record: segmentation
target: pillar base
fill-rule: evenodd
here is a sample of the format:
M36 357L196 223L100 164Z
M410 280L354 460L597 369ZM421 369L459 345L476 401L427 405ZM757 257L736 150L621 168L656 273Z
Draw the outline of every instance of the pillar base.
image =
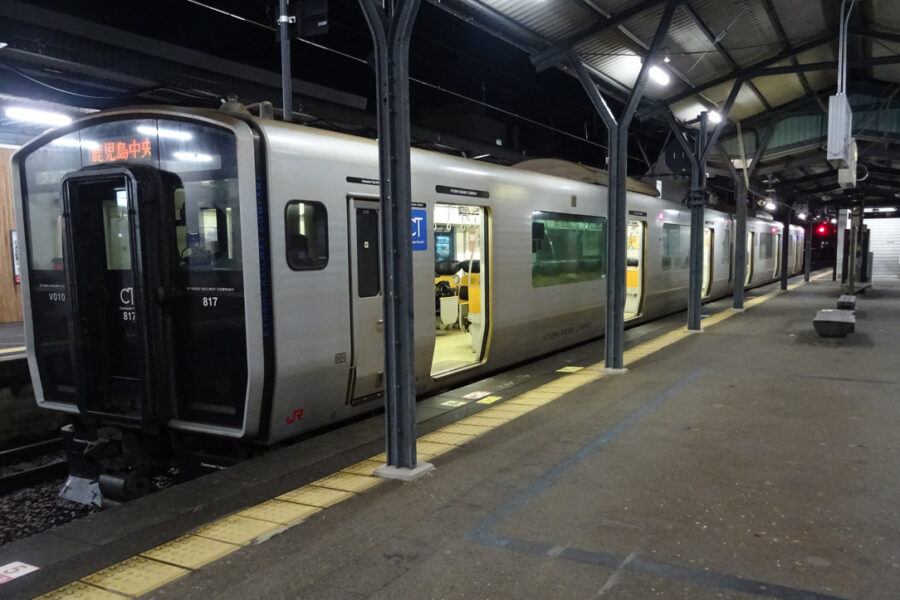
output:
M746 309L744 308L735 308L733 307L729 309L733 312L739 312L737 313L745 312Z
M373 475L386 479L394 479L404 481L412 481L419 478L426 473L434 469L434 464L427 462L419 462L413 469L396 467L387 464L376 468Z
M617 368L605 367L601 370L606 374L615 375L620 375L628 373L628 368L623 367L621 368Z
M702 328L698 329L685 329L685 333L692 334L700 334L705 332L706 331Z

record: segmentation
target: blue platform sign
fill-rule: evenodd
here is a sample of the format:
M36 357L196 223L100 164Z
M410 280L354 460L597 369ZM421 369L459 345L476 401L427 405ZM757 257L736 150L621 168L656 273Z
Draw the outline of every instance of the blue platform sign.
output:
M428 233L427 210L423 209L412 209L411 213L412 223L412 251L426 251L428 248Z

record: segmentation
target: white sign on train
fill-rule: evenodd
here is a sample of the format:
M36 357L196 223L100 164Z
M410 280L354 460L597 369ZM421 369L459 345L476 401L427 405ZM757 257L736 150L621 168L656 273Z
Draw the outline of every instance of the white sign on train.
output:
M6 583L14 579L38 570L40 568L23 562L15 561L2 566L0 566L0 584Z

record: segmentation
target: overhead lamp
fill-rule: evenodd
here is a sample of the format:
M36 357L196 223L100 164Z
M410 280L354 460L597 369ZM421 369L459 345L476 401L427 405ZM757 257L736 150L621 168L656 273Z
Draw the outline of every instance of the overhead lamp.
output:
M805 220L807 219L807 215L804 213L800 213L796 216L801 220Z
M661 85L668 85L670 81L670 77L668 73L660 67L654 65L649 68L649 76L657 83Z
M22 107L10 106L5 109L5 115L10 119L43 125L60 126L64 126L71 123L73 119L66 115L54 112Z
M2 42L0 42L0 49L2 49L8 46L8 43Z
M708 112L708 121L714 124L722 123L722 115L718 111L712 110Z
M829 221L833 224L837 224L838 220L835 218L833 218Z
M774 201L770 199L766 199L765 209L771 211L773 211L777 209L776 205Z

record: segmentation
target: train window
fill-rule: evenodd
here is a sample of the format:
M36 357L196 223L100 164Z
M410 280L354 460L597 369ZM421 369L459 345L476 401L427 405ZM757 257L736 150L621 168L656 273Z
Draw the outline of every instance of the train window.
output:
M288 264L292 270L312 270L323 269L327 265L329 256L327 222L327 212L325 206L320 202L292 200L287 205L285 210L286 256Z
M662 229L662 262L661 266L662 270L679 270L689 268L690 252L690 226L684 225L665 223Z
M128 208L128 192L124 189L116 189L115 193L116 197L102 200L102 209L104 225L107 270L131 270L131 262L130 235Z
M532 213L532 287L541 287L594 280L605 277L606 261L606 218L538 211Z

